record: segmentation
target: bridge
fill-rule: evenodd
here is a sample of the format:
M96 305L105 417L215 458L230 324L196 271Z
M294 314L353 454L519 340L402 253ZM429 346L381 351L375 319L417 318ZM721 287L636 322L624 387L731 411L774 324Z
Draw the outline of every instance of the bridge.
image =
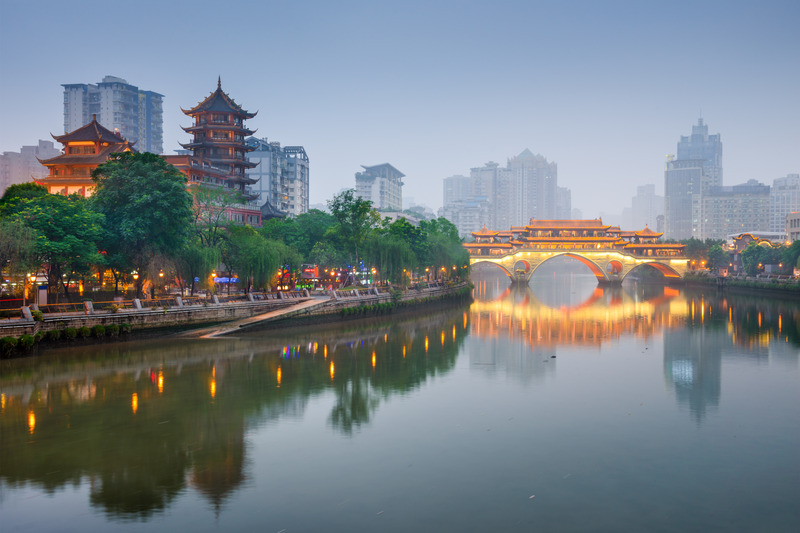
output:
M601 284L619 284L635 269L646 265L660 271L667 280L680 280L686 274L688 261L684 254L684 245L656 242L662 235L646 227L640 231L622 231L618 226L604 225L601 219L585 220L531 220L529 224L504 231L491 231L484 227L481 231L472 233L476 242L463 244L470 254L470 265L493 264L506 273L513 282L527 284L538 267L548 260L563 256L578 260L589 268Z

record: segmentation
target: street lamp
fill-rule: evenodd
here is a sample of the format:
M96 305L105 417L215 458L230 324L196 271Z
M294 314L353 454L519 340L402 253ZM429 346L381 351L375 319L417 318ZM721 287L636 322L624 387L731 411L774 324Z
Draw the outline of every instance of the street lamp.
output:
M37 295L35 289L34 290L36 279L37 279L37 275L35 272L30 275L31 287L32 294L31 299L31 303L36 304L37 302Z

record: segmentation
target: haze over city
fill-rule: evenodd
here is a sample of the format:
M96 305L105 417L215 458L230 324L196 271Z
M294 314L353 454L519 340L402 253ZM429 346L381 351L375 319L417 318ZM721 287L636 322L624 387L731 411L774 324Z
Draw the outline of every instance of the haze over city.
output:
M194 106L216 88L218 75L225 91L247 110L259 112L248 124L258 136L307 149L311 162L311 204L324 202L341 189L354 186L354 173L363 166L389 162L406 174L403 195L436 209L441 206L442 179L493 160L501 164L527 148L558 164L558 184L572 189L572 205L588 217L622 210L639 185L653 183L662 195L665 158L701 115L712 134L720 133L724 147L724 184L731 185L754 179L767 183L800 169L800 104L796 95L800 80L800 38L796 30L800 9L797 1L605 2L414 2L392 3L354 2L139 2L119 11L102 1L73 3L4 1L0 21L0 109L4 119L0 131L0 151L10 151L63 132L63 87L64 83L95 83L107 75L118 76L141 88L164 94L164 153L170 154L190 137L179 128L191 122L180 110Z

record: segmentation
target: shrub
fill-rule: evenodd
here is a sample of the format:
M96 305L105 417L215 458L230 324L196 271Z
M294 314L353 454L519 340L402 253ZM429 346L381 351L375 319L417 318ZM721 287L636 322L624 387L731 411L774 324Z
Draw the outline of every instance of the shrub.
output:
M85 338L89 337L91 333L91 329L89 327L85 326L81 326L78 330L77 332L80 337L85 339Z
M34 320L35 321L42 322L43 320L43 312L40 310L33 310L31 313Z
M114 324L109 324L105 329L106 334L109 336L114 337L118 336L120 331L120 327L118 325Z
M77 337L78 331L76 328L71 327L67 327L62 330L63 335L66 340L73 340Z
M18 340L13 337L4 337L0 339L0 355L4 356L8 356L12 354L16 348L18 344Z
M56 341L60 339L61 335L61 331L59 330L50 330L46 332L46 337L48 341Z
M45 333L41 331L38 331L34 336L34 342L37 344L43 340L45 336Z
M119 326L120 328L120 333L130 333L132 330L132 325L128 323L124 323Z
M116 304L111 304L109 308L110 312L112 313L116 313L120 310L120 306Z
M91 328L92 334L94 337L101 338L105 336L106 334L106 327L102 325L95 325L95 326Z
M33 346L35 342L34 337L28 334L24 334L19 338L17 347L23 350L30 350Z

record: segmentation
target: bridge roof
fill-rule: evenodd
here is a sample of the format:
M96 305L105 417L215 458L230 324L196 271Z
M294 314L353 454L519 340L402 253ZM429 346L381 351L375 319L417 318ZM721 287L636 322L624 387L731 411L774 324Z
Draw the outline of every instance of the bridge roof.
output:
M636 243L638 244L630 243L626 243L624 247L626 249L678 249L682 250L686 245L674 243Z
M462 246L469 248L513 248L512 244L508 243L463 243Z
M532 218L526 228L527 229L586 229L607 230L613 226L603 224L601 219L577 220L538 220Z

